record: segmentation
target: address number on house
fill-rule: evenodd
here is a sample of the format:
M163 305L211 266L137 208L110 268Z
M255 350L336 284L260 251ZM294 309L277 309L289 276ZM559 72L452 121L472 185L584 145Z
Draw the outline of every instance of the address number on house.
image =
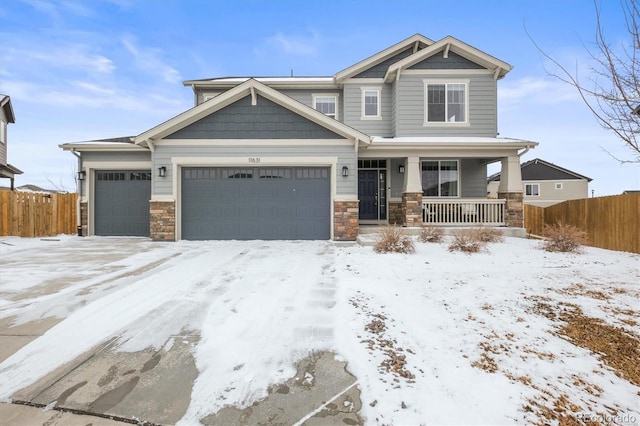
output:
M251 164L256 164L261 163L261 158L259 157L248 157L248 162Z

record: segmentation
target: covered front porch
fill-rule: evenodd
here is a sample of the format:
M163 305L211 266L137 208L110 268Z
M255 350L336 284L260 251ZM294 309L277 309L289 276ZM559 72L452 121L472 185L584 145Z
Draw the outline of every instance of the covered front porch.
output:
M395 139L375 141L359 150L358 175L359 220L360 226L390 224L413 227L429 224L440 226L493 226L523 228L522 182L520 171L520 156L533 142L506 140L491 138L459 138L455 141L438 140L406 141ZM487 164L500 162L503 179L496 199L487 198Z

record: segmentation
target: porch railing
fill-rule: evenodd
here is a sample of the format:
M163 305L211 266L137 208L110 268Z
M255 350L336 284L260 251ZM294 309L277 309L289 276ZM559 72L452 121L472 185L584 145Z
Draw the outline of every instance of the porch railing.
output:
M427 224L448 225L470 225L505 226L505 199L457 199L453 200L433 199L423 199L422 203L423 223Z

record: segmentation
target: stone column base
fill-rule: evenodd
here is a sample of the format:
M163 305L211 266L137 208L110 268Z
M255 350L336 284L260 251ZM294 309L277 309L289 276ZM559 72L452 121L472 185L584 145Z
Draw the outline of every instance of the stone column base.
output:
M405 220L404 219L403 206L403 202L389 202L388 207L389 210L388 219L389 224L394 225L400 225L400 226L404 225Z
M420 192L404 192L402 195L402 208L404 219L404 225L409 227L422 226L422 200L423 194Z
M355 241L359 231L359 200L353 200L351 201L334 201L334 240L339 241Z
M175 201L150 201L150 236L153 241L175 241Z
M88 202L86 201L81 201L80 204L80 231L79 236L87 236L88 234Z
M506 199L505 208L505 222L507 227L524 228L524 215L523 192L498 192L498 199Z

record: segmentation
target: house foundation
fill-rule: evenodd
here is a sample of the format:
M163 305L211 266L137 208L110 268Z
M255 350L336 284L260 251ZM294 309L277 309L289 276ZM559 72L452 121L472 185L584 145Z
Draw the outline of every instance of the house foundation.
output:
M339 241L355 241L358 235L359 229L359 200L354 200L350 201L334 201L334 240Z
M87 236L88 234L88 202L86 201L81 201L80 204L80 219L79 236Z
M402 226L404 223L403 202L389 202L388 207L388 220L389 224L394 225L398 225Z
M420 192L403 192L402 197L402 211L404 219L404 225L410 227L422 226L422 200L423 194Z
M523 192L498 192L498 199L505 199L505 223L507 227L524 228L524 215Z
M175 201L150 201L150 236L153 241L175 241Z

